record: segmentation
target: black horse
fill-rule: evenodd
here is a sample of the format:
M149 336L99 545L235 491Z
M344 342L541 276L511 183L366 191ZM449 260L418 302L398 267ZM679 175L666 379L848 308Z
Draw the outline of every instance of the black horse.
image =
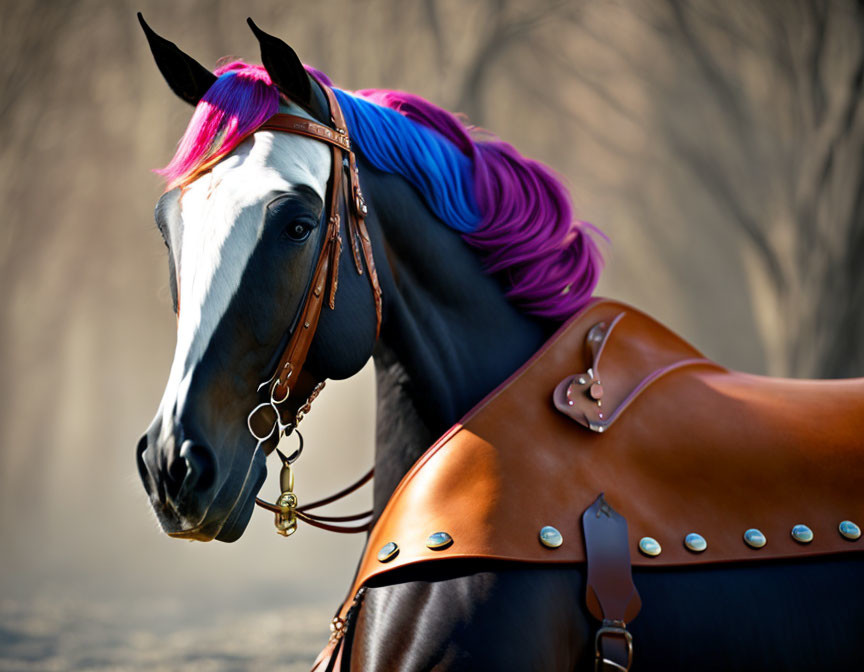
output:
M265 475L265 452L247 432L246 415L260 400L256 390L269 376L303 300L324 236L321 220L331 159L325 147L314 140L264 131L246 139L217 162L160 198L155 217L167 247L178 322L178 347L159 412L137 447L137 463L142 480L165 532L179 538L234 541L242 535ZM339 295L334 310L324 309L305 368L320 379L349 377L374 357L378 392L374 511L380 514L398 482L429 445L539 348L560 322L521 311L507 299L501 277L487 274L473 247L441 221L408 177L379 170L357 149L360 176L369 211L366 219L384 298L380 338L375 339L375 306L367 279L354 271L350 253L341 256ZM557 567L451 560L394 571L377 579L370 587L347 637L345 661L355 670L573 670L593 667L593 624L584 606L585 578L582 566ZM638 670L861 670L860 640L864 629L864 566L856 555L808 560L688 569L636 569L633 576L645 606L632 625ZM328 123L327 103L317 79L309 76L291 50L278 40L258 33L269 78L285 97L283 109ZM146 28L159 67L173 90L189 103L216 105L207 95L217 77Z

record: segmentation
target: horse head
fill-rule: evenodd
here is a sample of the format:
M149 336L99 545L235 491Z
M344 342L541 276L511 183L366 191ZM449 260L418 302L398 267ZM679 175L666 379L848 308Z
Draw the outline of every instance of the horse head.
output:
M329 146L307 136L254 129L277 111L328 124L326 101L289 46L250 25L260 41L264 68L234 62L212 73L152 31L138 15L157 64L174 93L197 108L173 162L162 172L170 186L156 206L155 218L168 250L171 288L177 320L177 343L168 381L155 418L138 444L137 457L139 472L162 528L173 537L232 541L239 537L249 520L256 495L266 475L265 458L278 440L278 431L257 441L247 427L247 417L269 391L266 384L290 335L305 326L297 323L328 233L326 201L333 160ZM346 267L339 277L339 301L323 312L303 370L318 380L347 377L357 372L371 356L375 341L376 304L366 279L347 271L347 254L334 262Z
M588 225L573 219L567 190L550 170L487 134L474 133L457 117L412 94L379 90L350 93L331 87L325 75L304 67L290 46L250 24L260 43L263 67L231 62L212 73L148 28L141 20L158 66L174 93L196 108L172 162L160 172L169 183L155 214L167 246L178 322L177 349L159 412L138 447L138 467L164 530L181 538L234 540L243 532L265 473L265 459L284 430L291 431L321 381L354 375L375 352L378 381L375 511L380 511L398 481L427 445L535 351L556 325L588 302L599 276L600 258ZM373 257L381 270L380 286Z

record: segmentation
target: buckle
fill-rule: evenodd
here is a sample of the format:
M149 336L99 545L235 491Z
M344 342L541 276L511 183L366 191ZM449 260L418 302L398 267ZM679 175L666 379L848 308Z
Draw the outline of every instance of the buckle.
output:
M368 214L368 208L359 186L354 189L355 193L354 206L356 214L360 217L365 218Z
M336 615L330 622L330 633L329 642L333 643L337 642L343 638L345 633L346 624L346 620Z
M610 669L618 670L622 672L629 672L633 661L633 640L623 621L615 621L603 620L603 626L597 632L595 638L595 672L605 672L608 665ZM601 641L603 636L610 636L621 637L625 640L627 647L627 659L626 666L603 656L601 652Z

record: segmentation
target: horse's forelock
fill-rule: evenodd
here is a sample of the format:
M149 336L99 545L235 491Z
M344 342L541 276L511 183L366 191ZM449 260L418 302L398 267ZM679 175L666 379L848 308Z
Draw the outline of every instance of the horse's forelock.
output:
M199 102L171 161L167 166L157 171L166 181L169 189L187 184L204 170L220 160L234 149L249 133L278 111L279 103L279 93L263 66L249 65L242 61L233 61L216 69L217 80Z

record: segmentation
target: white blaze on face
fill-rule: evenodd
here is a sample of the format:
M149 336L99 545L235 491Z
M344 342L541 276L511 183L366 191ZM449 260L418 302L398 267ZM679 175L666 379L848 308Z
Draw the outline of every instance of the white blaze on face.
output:
M182 241L178 266L179 316L176 348L168 382L160 406L163 436L173 432L174 416L181 413L194 368L200 360L240 284L243 272L260 236L263 219L264 200L274 193L301 185L309 186L324 200L330 172L331 154L326 144L301 136L278 132L261 131L248 139L209 172L188 185L179 201L182 226ZM286 112L308 117L299 107L291 106Z

